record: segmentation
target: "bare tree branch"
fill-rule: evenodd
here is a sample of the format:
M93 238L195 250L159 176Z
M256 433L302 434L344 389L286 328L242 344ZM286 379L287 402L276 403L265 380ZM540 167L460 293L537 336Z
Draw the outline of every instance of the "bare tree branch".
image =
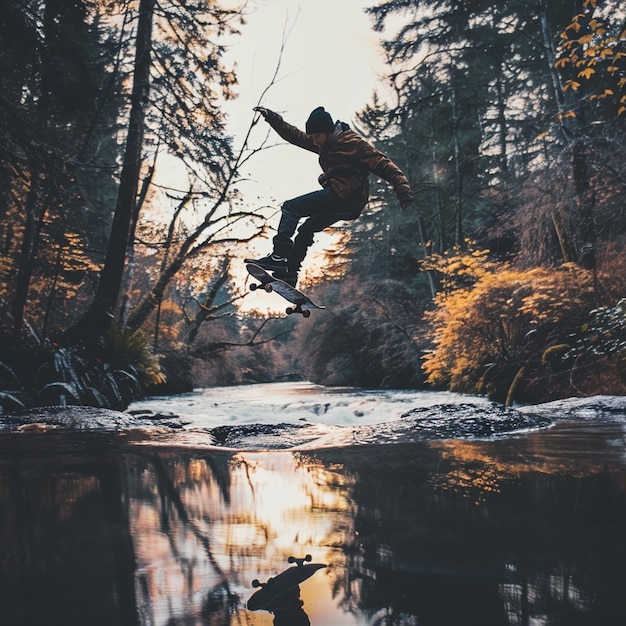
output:
M232 342L226 341L209 343L191 352L190 356L197 358L205 358L208 356L227 351L237 347L256 347L276 340L292 332L293 329L289 329L267 338L262 339L258 339L263 329L270 321L274 320L285 319L281 317L273 316L264 319L258 329L252 334L251 338L243 342Z

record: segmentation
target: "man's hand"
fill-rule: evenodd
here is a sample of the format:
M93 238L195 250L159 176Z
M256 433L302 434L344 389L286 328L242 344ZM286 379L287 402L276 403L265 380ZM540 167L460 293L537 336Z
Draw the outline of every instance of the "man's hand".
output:
M260 113L263 117L265 119L266 119L269 112L269 109L260 106L256 106L252 109L256 112Z
M410 205L413 203L414 199L413 195L407 194L409 195L403 195L402 197L398 198L400 203L401 208L404 210Z

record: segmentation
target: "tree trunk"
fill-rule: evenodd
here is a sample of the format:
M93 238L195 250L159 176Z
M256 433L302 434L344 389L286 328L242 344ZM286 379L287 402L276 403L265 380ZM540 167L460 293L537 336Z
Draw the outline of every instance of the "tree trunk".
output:
M538 8L542 42L546 57L546 64L552 87L554 100L557 107L559 124L565 135L568 135L564 125L566 119L564 114L566 110L565 97L559 73L556 67L556 56L554 48L554 35L551 30L547 14L547 5L546 0L542 0Z
M134 240L139 213L145 200L150 185L154 176L156 164L156 153L155 158L151 166L147 175L143 180L141 188L129 229L129 244L127 250L127 269L123 281L122 291L123 291L122 301L119 310L119 327L125 326L128 315L129 297L128 291L131 284L134 272Z
M192 323L187 335L187 345L191 346L195 340L202 324L215 312L214 303L220 289L227 281L229 277L228 270L230 258L226 257L223 262L220 270L220 274L210 288L203 301Z
M39 173L36 167L30 167L30 185L25 204L26 217L20 254L19 266L15 282L15 289L11 309L13 325L13 330L15 337L19 336L24 320L24 315L33 268L34 260L41 226L44 200L40 191Z
M503 84L502 76L500 75L497 80L496 85L497 90L498 130L499 155L500 167L501 173L505 174L508 170L507 139L507 128L506 109L505 88Z
M178 254L174 258L166 267L161 269L161 272L155 284L147 295L141 301L128 318L127 327L134 331L138 330L147 319L154 309L162 302L165 291L171 280L175 276L182 266L186 259L185 254Z
M408 143L408 139L411 135L406 123L406 113L401 117L401 126L406 168L406 173L410 181L415 180L417 178L413 170L413 161L411 157ZM427 229L421 211L416 207L419 241L424 251L425 258L431 255L432 249L432 242L429 242L427 235ZM426 274L428 278L431 295L433 299L439 289L433 272L427 270Z
M595 201L594 195L589 182L589 176L586 147L582 134L582 118L581 111L582 103L567 102L556 66L556 56L554 50L554 37L550 29L547 14L547 3L542 0L540 7L540 17L541 29L546 55L547 64L554 92L554 99L558 106L560 126L566 139L574 137L572 148L572 173L576 199L572 218L573 228L572 239L577 247L574 255L578 264L587 269L595 269L595 232L593 220L593 212ZM578 109L576 117L572 119L571 126L566 128L565 123L568 104L571 109Z
M156 0L140 0L139 9L131 107L125 151L116 206L107 251L98 286L93 302L86 314L72 331L81 339L88 333L104 334L112 321L115 308L120 294L137 194L141 165L141 158L145 120L144 107L148 101L150 84L149 79L150 60L152 40L152 25Z
M46 209L42 192L43 182L55 170L53 165L46 174L46 169L42 169L43 160L30 158L29 163L29 188L25 202L25 222L11 311L13 324L13 333L18 338L24 322L24 315L33 272L36 253L43 219ZM55 38L57 27L56 21L59 15L59 6L53 2L46 2L44 8L43 23L43 33L44 45L42 51L42 61L35 133L44 134L52 110L50 99L54 71L50 62L50 56L48 48L49 41Z
M565 221L558 208L551 213L551 217L562 258L564 262L573 262L575 259L575 254L569 236L570 229L565 223Z
M461 164L458 119L458 107L456 93L456 85L452 90L452 126L454 153L454 159L456 182L456 199L455 222L454 243L463 249L465 247L463 229L463 215L464 211L463 202L463 174Z
M593 212L595 201L594 193L590 184L586 148L583 140L578 139L574 144L572 150L572 168L577 207L576 231L575 236L577 244L577 261L580 266L586 269L595 269L595 230L593 216Z

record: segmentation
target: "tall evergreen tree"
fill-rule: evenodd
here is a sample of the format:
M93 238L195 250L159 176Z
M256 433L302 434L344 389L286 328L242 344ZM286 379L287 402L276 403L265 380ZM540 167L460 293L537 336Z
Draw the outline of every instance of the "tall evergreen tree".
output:
M106 119L102 91L107 82L107 42L94 24L91 1L79 1L70 3L54 0L16 3L10 0L2 14L0 56L2 61L0 123L4 149L0 157L0 174L6 183L0 192L5 219L2 225L4 241L1 279L10 295L14 334L19 334L28 302L32 300L35 307L30 313L37 319L45 305L45 289L32 299L33 280L39 276L57 285L68 277L63 259L75 256L72 246L92 238L88 233L102 231L97 220L99 195L113 180L100 172L94 177L96 166L92 159L96 149L102 152L107 140L116 152L110 118Z
M592 199L588 193L589 175L586 154L579 124L568 122L570 107L555 65L556 37L577 7L575 0L559 3L542 0L527 3L507 2L497 4L467 0L452 4L438 1L391 0L368 10L374 20L375 28L383 33L390 16L406 15L405 26L384 42L393 71L392 78L400 97L396 111L403 136L410 137L413 146L421 145L416 151L417 188L428 189L418 202L418 206L438 228L426 237L441 249L462 244L466 234L476 232L476 227L492 218L498 206L491 206L482 190L505 187L546 166L546 158L556 160L563 150L571 151L570 171L575 187L575 199L569 209L569 225L560 231L561 253L566 260L582 260L581 249L587 245L580 235L592 238ZM412 138L411 129L426 128L426 133L417 132ZM439 121L433 120L439 110Z
M149 78L153 20L156 0L140 0L139 4L131 103L125 150L116 205L104 264L101 271L97 290L91 306L81 321L81 325L73 329L79 336L87 332L93 332L97 335L103 335L109 327L120 292L132 221L134 213L142 161L143 139L145 127L145 106L149 98L150 76Z
M169 7L161 7L152 0L140 0L137 10L138 18L134 47L133 77L124 161L122 165L118 195L107 253L95 297L88 311L70 333L80 338L94 331L98 334L105 333L120 299L125 263L140 208L138 197L139 179L146 167L144 162L146 150L155 149L163 142L170 153L180 158L192 168L198 170L210 196L217 200L224 201L226 184L233 173L229 171L230 143L224 132L224 118L219 109L218 96L231 97L235 76L222 66L223 45L209 41L213 35L221 36L237 32L235 27L241 16L237 9L225 9L214 2L208 11L205 1L197 0Z

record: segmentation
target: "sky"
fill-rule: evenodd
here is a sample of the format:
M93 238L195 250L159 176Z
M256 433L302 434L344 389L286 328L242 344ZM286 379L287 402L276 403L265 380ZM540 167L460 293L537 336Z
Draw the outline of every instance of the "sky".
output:
M234 135L236 145L248 128L253 116L252 108L257 105L280 63L277 81L264 96L260 104L280 113L286 120L302 129L310 112L318 106L324 106L334 119L340 119L351 124L357 112L369 102L375 89L380 87L384 66L377 34L373 32L370 18L362 11L365 7L376 4L376 0L249 0L247 24L232 45L227 60L235 60L239 84L237 88L238 98L226 107L229 120L229 131ZM253 203L258 195L261 203L276 204L277 210L285 199L318 189L317 178L321 172L315 155L295 147L281 145L256 155L248 168L254 182L242 189ZM262 120L254 137L257 141L264 137L268 127ZM272 132L270 136L271 143L281 143L280 138ZM285 46L281 57L281 46L284 39Z
M225 61L235 63L238 97L224 106L228 119L228 132L234 136L235 148L239 147L255 114L252 109L259 104L280 113L286 121L302 129L311 111L322 105L335 120L339 119L352 125L356 115L370 101L375 90L382 87L385 68L378 34L373 32L371 18L364 13L364 8L376 4L378 0L248 0L246 25L242 26L242 34L234 38ZM242 173L247 182L237 185L248 208L268 207L262 210L269 226L275 230L280 216L280 207L285 200L320 189L317 179L321 171L315 154L287 144L261 119L254 129L252 144L257 146L268 135L271 147L254 155ZM321 232L309 251L300 275L299 286L307 276L316 276L324 262L324 248L334 245L332 236ZM246 298L242 308L285 308L276 295L258 291ZM255 259L271 252L271 241L264 239L255 241L249 253ZM266 93L279 65L276 81Z
M339 119L352 125L357 113L371 101L374 91L382 89L386 72L378 34L373 31L370 17L364 13L364 8L377 4L377 0L247 0L246 23L240 28L241 34L231 39L224 63L227 68L233 65L238 79L237 98L222 105L227 117L227 132L233 137L235 151L239 148L255 115L252 107L261 105L280 113L285 120L303 129L311 110L323 105L335 120ZM315 154L287 144L261 119L252 131L251 146L259 146L267 137L270 147L255 154L240 173L244 180L237 184L245 207L261 214L273 230L278 224L281 204L286 200L321 188L317 181L321 171ZM318 275L323 262L324 248L333 245L333 237L321 232L307 255L300 278ZM284 309L284 302L278 296L259 291L247 296L241 308ZM181 174L177 164L167 160L160 170L161 184L174 186ZM257 239L245 255L257 258L271 252L270 239ZM248 279L242 263L235 275L243 281ZM275 83L266 91L276 73L280 62Z

